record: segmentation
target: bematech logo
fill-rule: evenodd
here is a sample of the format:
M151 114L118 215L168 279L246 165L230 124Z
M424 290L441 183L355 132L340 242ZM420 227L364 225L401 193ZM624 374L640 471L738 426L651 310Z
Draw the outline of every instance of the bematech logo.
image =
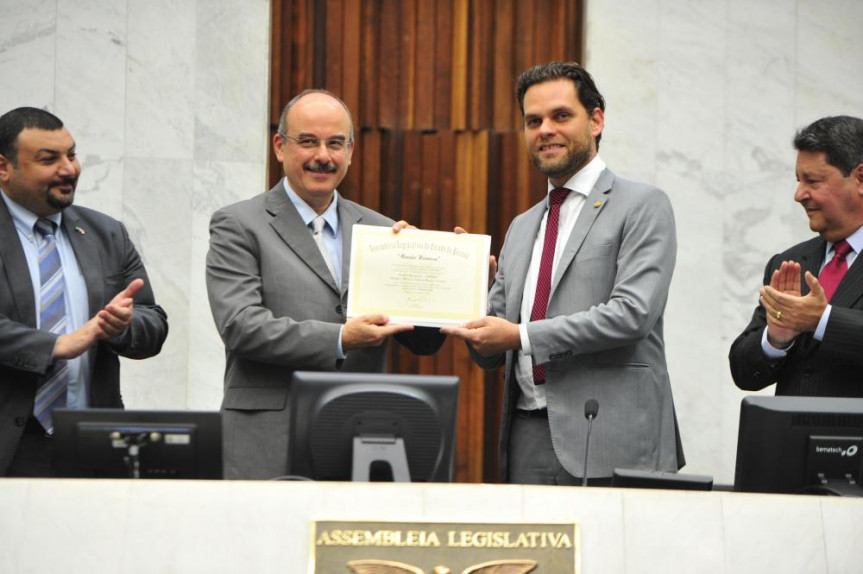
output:
M839 447L824 447L816 446L816 453L821 454L838 454L844 457L853 457L858 453L858 449L857 445L852 445L846 449Z

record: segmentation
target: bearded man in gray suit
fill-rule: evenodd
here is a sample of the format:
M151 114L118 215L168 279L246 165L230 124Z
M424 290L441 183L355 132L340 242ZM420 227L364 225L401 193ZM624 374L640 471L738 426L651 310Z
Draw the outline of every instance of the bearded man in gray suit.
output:
M466 339L477 362L487 369L505 365L505 393L500 446L501 479L512 483L580 484L586 473L592 484L608 484L615 468L677 471L684 463L664 353L663 315L677 251L673 211L665 193L654 187L625 180L608 170L597 152L604 124L604 101L589 73L577 64L554 62L527 70L518 80L517 95L523 116L527 147L535 166L549 178L549 196L514 220L506 235L489 301L488 317L443 331ZM587 471L583 459L588 422L582 413L588 400L598 400L600 411L593 426Z
M276 156L283 165L285 178L270 191L221 209L212 216L206 268L206 280L212 313L226 348L225 396L222 405L224 437L225 478L268 479L287 474L291 375L294 370L365 372L384 372L386 365L386 340L391 334L417 354L435 353L445 338L435 329L414 329L409 325L393 325L382 314L345 319L352 226L356 224L392 226L395 233L407 226L341 197L335 189L348 171L354 146L353 125L348 107L336 96L323 90L308 90L293 98L285 107L273 143Z

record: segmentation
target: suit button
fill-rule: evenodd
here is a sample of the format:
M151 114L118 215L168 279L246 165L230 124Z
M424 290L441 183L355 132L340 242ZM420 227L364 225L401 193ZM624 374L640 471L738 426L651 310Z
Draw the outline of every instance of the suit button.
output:
M803 373L804 376L808 376L807 377L812 375L812 369L808 367L806 368L804 368Z
M340 315L342 314L343 310L342 305L337 305L335 308L335 312Z
M20 416L15 418L14 422L16 426L21 427L25 426L28 419L28 417L24 416Z

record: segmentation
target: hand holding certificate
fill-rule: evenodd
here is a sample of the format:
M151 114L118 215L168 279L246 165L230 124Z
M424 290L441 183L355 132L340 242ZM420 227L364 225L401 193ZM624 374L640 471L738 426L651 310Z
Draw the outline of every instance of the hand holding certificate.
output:
M376 313L388 315L391 322L435 327L460 324L486 316L487 286L491 236L405 229L396 234L389 228L376 226L354 225L352 236L347 317Z

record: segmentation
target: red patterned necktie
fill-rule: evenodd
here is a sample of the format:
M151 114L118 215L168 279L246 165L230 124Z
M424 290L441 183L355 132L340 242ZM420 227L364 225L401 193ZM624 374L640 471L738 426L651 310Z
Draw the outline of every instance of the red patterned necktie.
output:
M851 247L845 239L833 245L834 256L824 267L819 275L819 281L824 291L829 302L848 268L846 257L851 250Z
M530 321L545 319L549 300L552 277L552 271L559 224L560 208L570 190L565 188L558 188L551 191L549 195L549 210L546 224L545 235L537 284ZM545 364L533 364L533 374L534 384L545 384Z

